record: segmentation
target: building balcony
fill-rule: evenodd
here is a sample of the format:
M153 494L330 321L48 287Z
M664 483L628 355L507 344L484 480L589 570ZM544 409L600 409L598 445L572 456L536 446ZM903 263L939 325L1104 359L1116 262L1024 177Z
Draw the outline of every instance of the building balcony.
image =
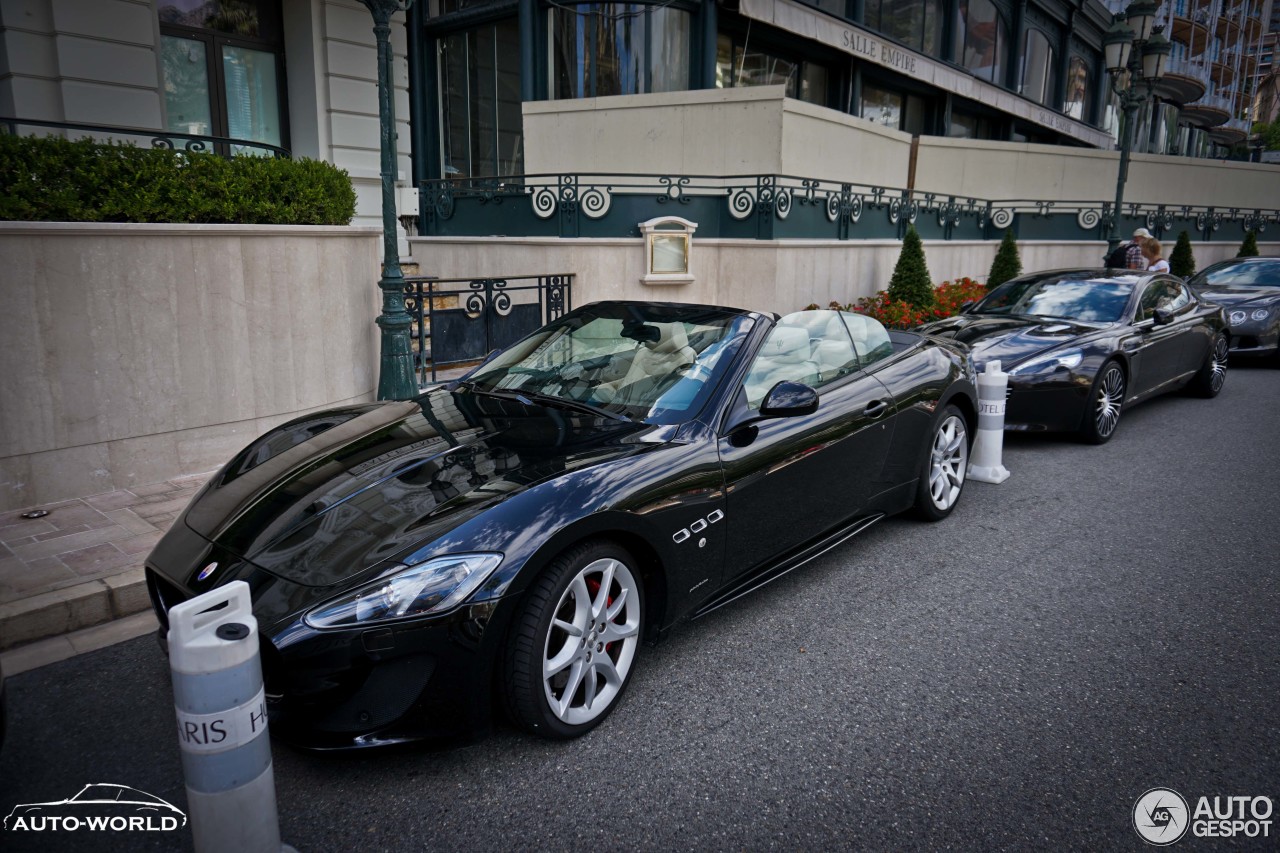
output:
M1233 145L1243 142L1249 134L1249 129L1247 123L1240 119L1232 119L1225 124L1210 131L1210 138L1222 144Z
M1232 102L1220 94L1207 94L1195 103L1187 104L1181 108L1181 117L1189 122L1202 128L1212 128L1226 123L1232 115Z
M1155 91L1160 97L1181 105L1199 100L1207 92L1209 76L1208 66L1201 60L1183 57L1169 58L1165 75L1156 84Z
M1169 36L1172 40L1186 46L1188 56L1196 57L1202 55L1210 43L1210 32L1205 23L1179 14L1173 18Z
M1235 80L1236 75L1234 69L1229 65L1220 61L1212 61L1210 69L1210 78L1216 87L1223 87L1230 86Z

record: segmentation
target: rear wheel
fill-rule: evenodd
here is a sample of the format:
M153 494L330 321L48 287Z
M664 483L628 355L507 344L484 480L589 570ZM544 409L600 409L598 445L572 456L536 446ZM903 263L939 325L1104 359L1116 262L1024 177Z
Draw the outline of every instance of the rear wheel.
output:
M1225 382L1229 351L1229 345L1226 335L1218 333L1214 338L1205 361L1189 385L1190 391L1200 397L1213 398L1219 394Z
M1083 439L1089 443L1102 444L1110 440L1120 420L1127 384L1123 368L1115 361L1110 361L1103 365L1091 389L1088 405L1080 431Z
M616 705L629 681L641 633L643 593L635 559L616 543L598 539L575 546L556 558L531 589L510 641L504 668L507 704L514 720L531 732L551 739L566 739L582 735L600 723Z
M937 521L946 517L952 512L960 497L966 477L969 451L969 437L964 416L955 405L947 405L935 420L925 452L914 508L919 516L930 521Z

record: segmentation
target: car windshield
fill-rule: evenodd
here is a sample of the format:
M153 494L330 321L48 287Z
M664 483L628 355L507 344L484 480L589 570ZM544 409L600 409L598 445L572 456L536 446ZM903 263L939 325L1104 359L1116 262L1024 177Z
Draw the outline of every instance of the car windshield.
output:
M721 309L693 306L604 303L580 308L513 345L465 379L464 384L476 392L521 397L530 402L575 406L609 416L658 424L682 422L697 413L742 344L753 323L750 317Z
M1032 276L1012 280L999 286L974 306L973 313L1028 315L1093 323L1114 323L1122 318L1139 277L1129 276L1098 278L1092 272L1072 275Z
M1191 283L1196 287L1205 288L1233 286L1271 286L1280 288L1280 260L1270 261L1230 262L1208 268L1192 279Z

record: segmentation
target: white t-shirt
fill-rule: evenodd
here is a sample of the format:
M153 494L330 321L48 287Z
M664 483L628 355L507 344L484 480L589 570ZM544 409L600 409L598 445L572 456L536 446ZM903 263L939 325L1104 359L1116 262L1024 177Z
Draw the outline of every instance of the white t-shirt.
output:
M1164 258L1158 259L1147 267L1148 271L1159 272L1169 272L1170 268L1169 263Z

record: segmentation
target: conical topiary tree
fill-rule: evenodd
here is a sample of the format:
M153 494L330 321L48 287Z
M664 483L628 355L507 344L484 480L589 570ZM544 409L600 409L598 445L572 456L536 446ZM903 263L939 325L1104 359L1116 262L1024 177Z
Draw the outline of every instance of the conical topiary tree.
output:
M931 307L934 302L934 293L930 276L927 267L922 242L914 227L909 225L903 243L888 289L888 294L892 300L900 300L921 308Z
M986 286L991 289L1011 279L1018 277L1022 270L1015 237L1012 229L1008 229L1005 233L990 269Z
M1236 257L1255 257L1259 255L1256 237L1256 233L1251 230L1246 234L1240 249Z
M1186 278L1191 276L1195 273L1196 265L1188 231L1184 230L1179 233L1174 249L1173 249L1169 258L1170 270L1172 274Z

